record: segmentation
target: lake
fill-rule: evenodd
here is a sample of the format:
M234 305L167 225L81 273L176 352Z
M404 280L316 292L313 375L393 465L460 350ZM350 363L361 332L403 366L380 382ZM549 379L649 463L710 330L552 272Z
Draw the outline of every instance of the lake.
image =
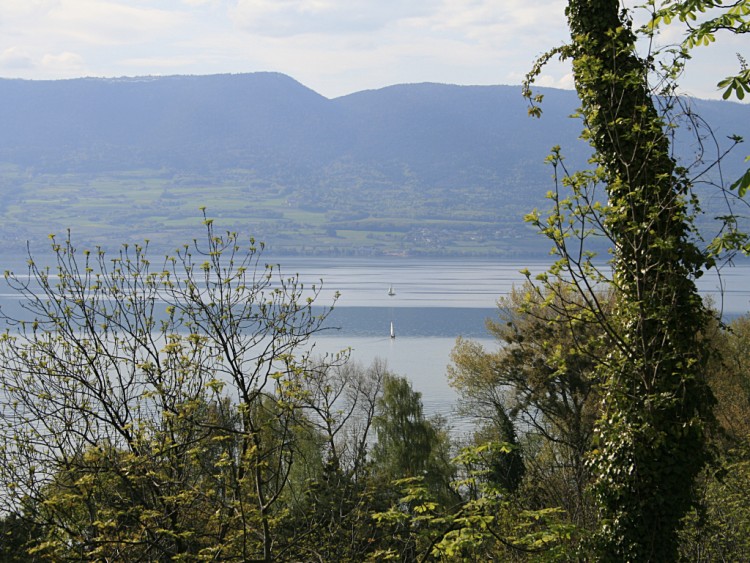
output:
M289 275L297 273L306 286L323 284L318 304L331 304L336 291L341 295L328 322L328 330L315 338L315 352L332 353L351 347L353 360L368 364L375 358L385 359L392 372L408 377L416 390L422 393L426 412L445 414L451 419L457 397L446 381L446 367L450 361L450 353L458 336L480 340L489 349L497 345L487 336L484 320L496 315L496 301L525 280L519 271L525 267L535 274L547 268L545 263L531 261L526 263L485 260L381 258L317 258L284 258L280 260L282 273ZM744 263L731 268L724 268L720 277L713 273L700 279L698 285L703 295L710 296L727 319L750 311L750 264ZM3 308L18 311L17 296L3 290L0 299ZM392 321L397 337L390 339L389 328ZM395 295L387 294L392 286Z
M519 271L526 267L534 274L544 271L547 264L539 262L520 263L487 260L427 259L311 259L292 259L282 263L282 271L299 273L301 280L307 284L323 282L320 304L330 303L336 290L341 293L328 325L338 328L316 338L316 351L332 353L351 346L353 359L367 364L376 358L384 358L392 371L410 379L414 388L422 393L426 412L444 414L452 421L456 397L446 378L446 369L456 337L461 336L478 340L488 349L497 345L485 331L485 319L496 316L496 299L508 294L513 286L523 284L524 278ZM725 267L719 275L711 273L697 281L702 294L710 297L726 318L736 317L750 310L750 264L745 263L732 267ZM394 323L396 339L389 338L390 321ZM396 295L387 295L392 286Z

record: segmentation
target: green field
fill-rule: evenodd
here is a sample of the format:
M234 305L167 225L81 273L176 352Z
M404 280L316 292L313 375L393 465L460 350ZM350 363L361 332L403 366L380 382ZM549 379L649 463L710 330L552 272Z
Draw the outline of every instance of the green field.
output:
M158 170L140 170L94 174L33 174L13 165L0 165L0 229L5 242L5 254L13 256L24 252L28 240L35 252L44 247L49 233L64 234L69 228L78 247L100 245L111 250L123 242L140 242L147 238L158 251L170 252L177 246L194 238L202 223L201 206L221 229L235 230L265 242L270 251L279 254L388 254L494 256L544 251L543 242L534 237L519 246L519 236L532 235L521 219L526 210L523 204L486 189L428 190L408 185L368 184L349 180L346 184L308 187L281 184L256 178L252 171L230 170L212 177L190 176Z

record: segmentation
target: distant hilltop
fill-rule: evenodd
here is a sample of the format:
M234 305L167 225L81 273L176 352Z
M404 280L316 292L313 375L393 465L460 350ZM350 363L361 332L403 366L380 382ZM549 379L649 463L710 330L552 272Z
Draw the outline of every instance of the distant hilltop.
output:
M303 251L302 241L313 241L327 252L355 252L495 255L527 251L528 228L522 222L523 213L547 206L543 195L552 188L550 168L543 163L552 146L560 145L571 167L584 165L590 150L578 138L582 124L569 116L578 107L575 92L544 88L543 118L530 119L519 86L459 86L427 83L399 85L327 99L282 73L240 74L33 81L0 78L0 196L0 222L15 241L39 236L29 225L19 225L30 214L52 221L52 228L74 227L94 242L120 236L154 235L158 225L184 222L199 205L207 205L233 225L247 226L281 252ZM726 102L691 100L691 105L716 130L718 138L750 134L750 106ZM142 211L135 216L110 210L111 204L89 210L116 185L120 204ZM687 134L679 145L680 155L692 163L698 146ZM725 175L739 174L745 153L726 161ZM54 215L44 206L50 185L58 186ZM244 202L241 214L236 203L225 213L221 203L236 196ZM136 203L130 201L133 185L144 191ZM88 226L79 226L81 216L89 216Z
M275 73L204 75L105 79L90 78L54 81L0 80L0 160L52 171L119 170L125 167L169 167L185 171L206 172L239 167L282 173L290 167L319 170L339 164L366 163L391 177L408 169L414 174L447 180L475 173L489 177L527 172L538 164L552 145L569 143L576 138L578 125L564 118L577 107L573 92L548 91L548 117L542 121L529 119L518 86L481 87L422 84L401 85L361 92L330 100L309 89L286 75Z

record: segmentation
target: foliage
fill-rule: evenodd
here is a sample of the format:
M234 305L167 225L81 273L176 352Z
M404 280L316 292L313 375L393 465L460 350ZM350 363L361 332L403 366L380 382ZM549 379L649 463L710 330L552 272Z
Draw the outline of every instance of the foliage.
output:
M0 463L6 552L15 547L22 560L323 560L360 561L395 541L375 524L372 514L386 509L396 493L368 453L376 414L382 437L379 456L400 463L382 445L392 412L403 398L412 412L404 412L429 450L426 459L410 458L445 494L451 472L446 431L423 417L419 394L403 389L380 361L367 368L346 362L346 355L314 359L303 345L322 327L330 308L313 309L319 288L305 289L296 277L283 278L273 266L260 267L259 249L253 243L244 253L234 232L218 235L207 218L205 246L195 240L153 270L145 246L126 247L112 260L102 250L78 252L68 238L62 245L51 239L56 269L41 268L30 258L28 276L5 275L9 284L25 298L23 319L4 318L8 325L1 344L4 419ZM395 381L384 398L386 382ZM387 476L403 467L394 465Z
M592 467L595 477L594 490L601 512L597 557L603 560L674 560L677 552L677 529L695 499L692 485L707 460L706 433L714 400L705 378L710 345L702 335L711 318L698 296L694 281L715 260L700 248L693 223L698 207L685 169L677 167L670 151L670 124L656 105L648 75L655 67L651 54L641 59L635 51L637 36L632 29L628 14L619 10L619 3L611 0L569 0L566 12L573 41L560 52L571 59L584 125L583 137L594 148L593 171L566 175L562 185L573 188L569 199L553 194L555 209L545 222L537 213L529 218L550 238L560 259L550 275L539 281L552 292L559 286L573 288L611 343L609 352L596 365L601 380L602 411L596 428ZM583 243L596 235L611 242L611 279L596 268ZM608 279L614 297L610 315L593 296L592 285ZM673 71L660 86L660 94L673 92L676 67L665 67ZM606 188L606 206L593 195L600 183ZM557 152L550 159L556 170L562 164Z
M34 563L41 560L41 558L28 552L29 548L40 540L40 531L34 523L30 522L17 513L6 513L0 520L0 561L8 563L23 563L27 562Z
M726 327L717 329L714 333L709 335L715 343L716 353L708 373L710 385L717 400L715 412L717 421L721 429L720 437L723 443L722 449L733 449L740 443L750 440L750 419L747 415L750 411L750 359L747 352L750 347L750 316L746 315L731 321Z
M27 276L6 273L8 284L24 298L25 318L4 317L8 327L0 342L4 422L0 439L0 483L5 512L21 515L40 529L44 539L31 552L54 559L81 558L149 559L156 560L204 557L270 560L279 546L274 529L281 515L276 505L294 476L294 460L305 451L299 445L311 439L302 411L305 353L301 347L321 327L329 310L312 310L319 288L306 289L295 277L283 278L273 266L260 266L260 249L252 242L244 252L235 233L218 234L206 218L206 239L183 247L154 269L143 245L125 246L112 259L101 249L79 252L68 238L62 243L51 237L55 269L40 267L30 258Z
M697 47L709 45L716 41L716 35L720 32L736 34L744 34L750 32L750 3L746 0L735 0L727 2L723 0L664 0L659 7L655 0L650 0L647 4L652 13L651 21L643 28L648 35L653 34L661 27L672 24L674 19L686 26L686 34L682 44L681 57L687 59L691 50ZM734 95L739 100L743 100L746 92L750 92L750 69L743 54L737 53L740 70L738 74L724 78L717 84L718 88L724 88L723 99L728 99ZM720 249L738 249L746 254L750 254L750 244L747 233L743 233L736 228L735 218L729 216L726 234L717 240ZM740 177L729 186L729 190L736 191L739 198L743 198L750 187L750 170L746 170Z
M645 28L650 34L662 25L670 25L675 18L687 27L687 33L682 46L688 50L701 46L707 46L716 41L716 34L721 31L737 34L750 33L750 3L746 0L735 0L727 2L723 0L665 0L658 6L656 0L651 0L646 4L652 9L652 18ZM743 57L738 54L741 69L738 74L724 79L718 83L718 88L724 88L723 98L727 99L733 95L743 101L746 92L750 92L750 71Z
M379 526L388 530L397 541L374 553L377 560L424 561L472 561L496 559L507 561L558 561L571 560L572 546L575 542L575 528L561 520L559 509L544 508L536 510L526 510L512 497L488 484L472 471L466 478L453 484L459 490L472 490L477 492L467 497L458 505L448 508L435 500L420 476L395 481L403 493L388 510L374 515ZM488 446L465 448L455 460L459 465L473 467Z
M322 472L309 478L299 487L290 487L292 494L283 499L288 509L283 524L290 538L285 556L293 560L342 561L358 562L392 540L375 527L372 513L385 509L390 501L392 491L388 484L373 476L372 460L368 454L368 448L372 442L371 430L384 380L390 373L382 361L376 360L366 368L351 361L341 365L324 364L309 370L305 385L304 406L306 418L318 437L319 454L324 461Z
M474 435L474 443L485 450L478 457L479 461L478 468L485 468L483 472L477 474L479 479L501 490L511 494L516 493L521 485L526 472L526 468L516 430L510 417L504 412L497 412L497 419L499 424L478 429Z
M497 428L502 434L506 419L512 419L519 431L529 487L523 493L543 506L562 507L570 521L584 526L592 520L590 501L585 490L590 478L585 458L592 447L593 426L598 412L597 375L595 366L607 347L607 340L597 324L587 319L586 308L569 289L558 287L554 293L527 284L522 288L514 288L510 294L499 301L499 319L488 321L488 328L501 345L496 352L486 352L479 344L459 339L452 355L453 365L449 367L449 379L461 397L464 412L487 428ZM597 298L604 303L609 297L599 293ZM502 441L514 444L515 435Z
M750 318L746 315L733 320L727 327L719 327L707 336L715 340L717 352L709 371L709 382L717 400L715 411L719 429L712 438L717 454L714 461L700 477L699 504L686 518L680 534L680 555L683 560L700 562L707 561L746 560L750 555L750 505L746 489L750 471L750 375L747 353L750 342Z
M516 466L520 459L515 445L504 441L488 441L465 449L453 461L447 458L447 436L441 432L439 424L423 418L420 394L413 391L407 380L387 375L384 379L383 394L378 403L378 413L373 422L378 436L373 449L374 475L381 484L383 478L392 479L392 485L383 487L389 494L381 499L388 503L373 514L378 537L387 537L370 555L371 560L425 561L473 561L499 557L505 560L556 560L569 552L573 531L557 509L542 508L527 510L511 490L517 487L523 471Z
M747 483L750 478L750 458L746 449L744 453L734 452L717 467L705 475L702 485L699 507L687 515L680 534L680 555L683 560L699 563L715 561L744 561L750 557L750 503L747 493Z
M378 400L376 413L373 424L376 435L376 441L371 451L376 473L388 482L397 479L413 477L421 477L433 495L437 496L443 503L450 502L452 492L449 485L453 470L451 466L448 448L448 438L440 420L429 420L424 417L421 393L413 391L410 382L402 377L386 375L383 381L383 394Z

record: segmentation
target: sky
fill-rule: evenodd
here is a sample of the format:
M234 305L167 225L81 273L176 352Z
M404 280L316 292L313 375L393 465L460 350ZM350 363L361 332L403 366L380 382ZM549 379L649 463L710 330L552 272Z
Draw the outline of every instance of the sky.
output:
M0 0L0 77L34 79L236 73L271 71L284 73L328 98L400 83L431 82L467 85L482 84L520 84L537 56L569 39L564 16L565 0ZM715 45L697 50L681 82L685 93L702 98L720 97L715 83L740 68L735 53L742 52L750 60L748 37L721 36ZM569 66L556 62L547 67L538 82L542 86L573 88ZM667 43L679 40L681 30L675 27L659 39Z

